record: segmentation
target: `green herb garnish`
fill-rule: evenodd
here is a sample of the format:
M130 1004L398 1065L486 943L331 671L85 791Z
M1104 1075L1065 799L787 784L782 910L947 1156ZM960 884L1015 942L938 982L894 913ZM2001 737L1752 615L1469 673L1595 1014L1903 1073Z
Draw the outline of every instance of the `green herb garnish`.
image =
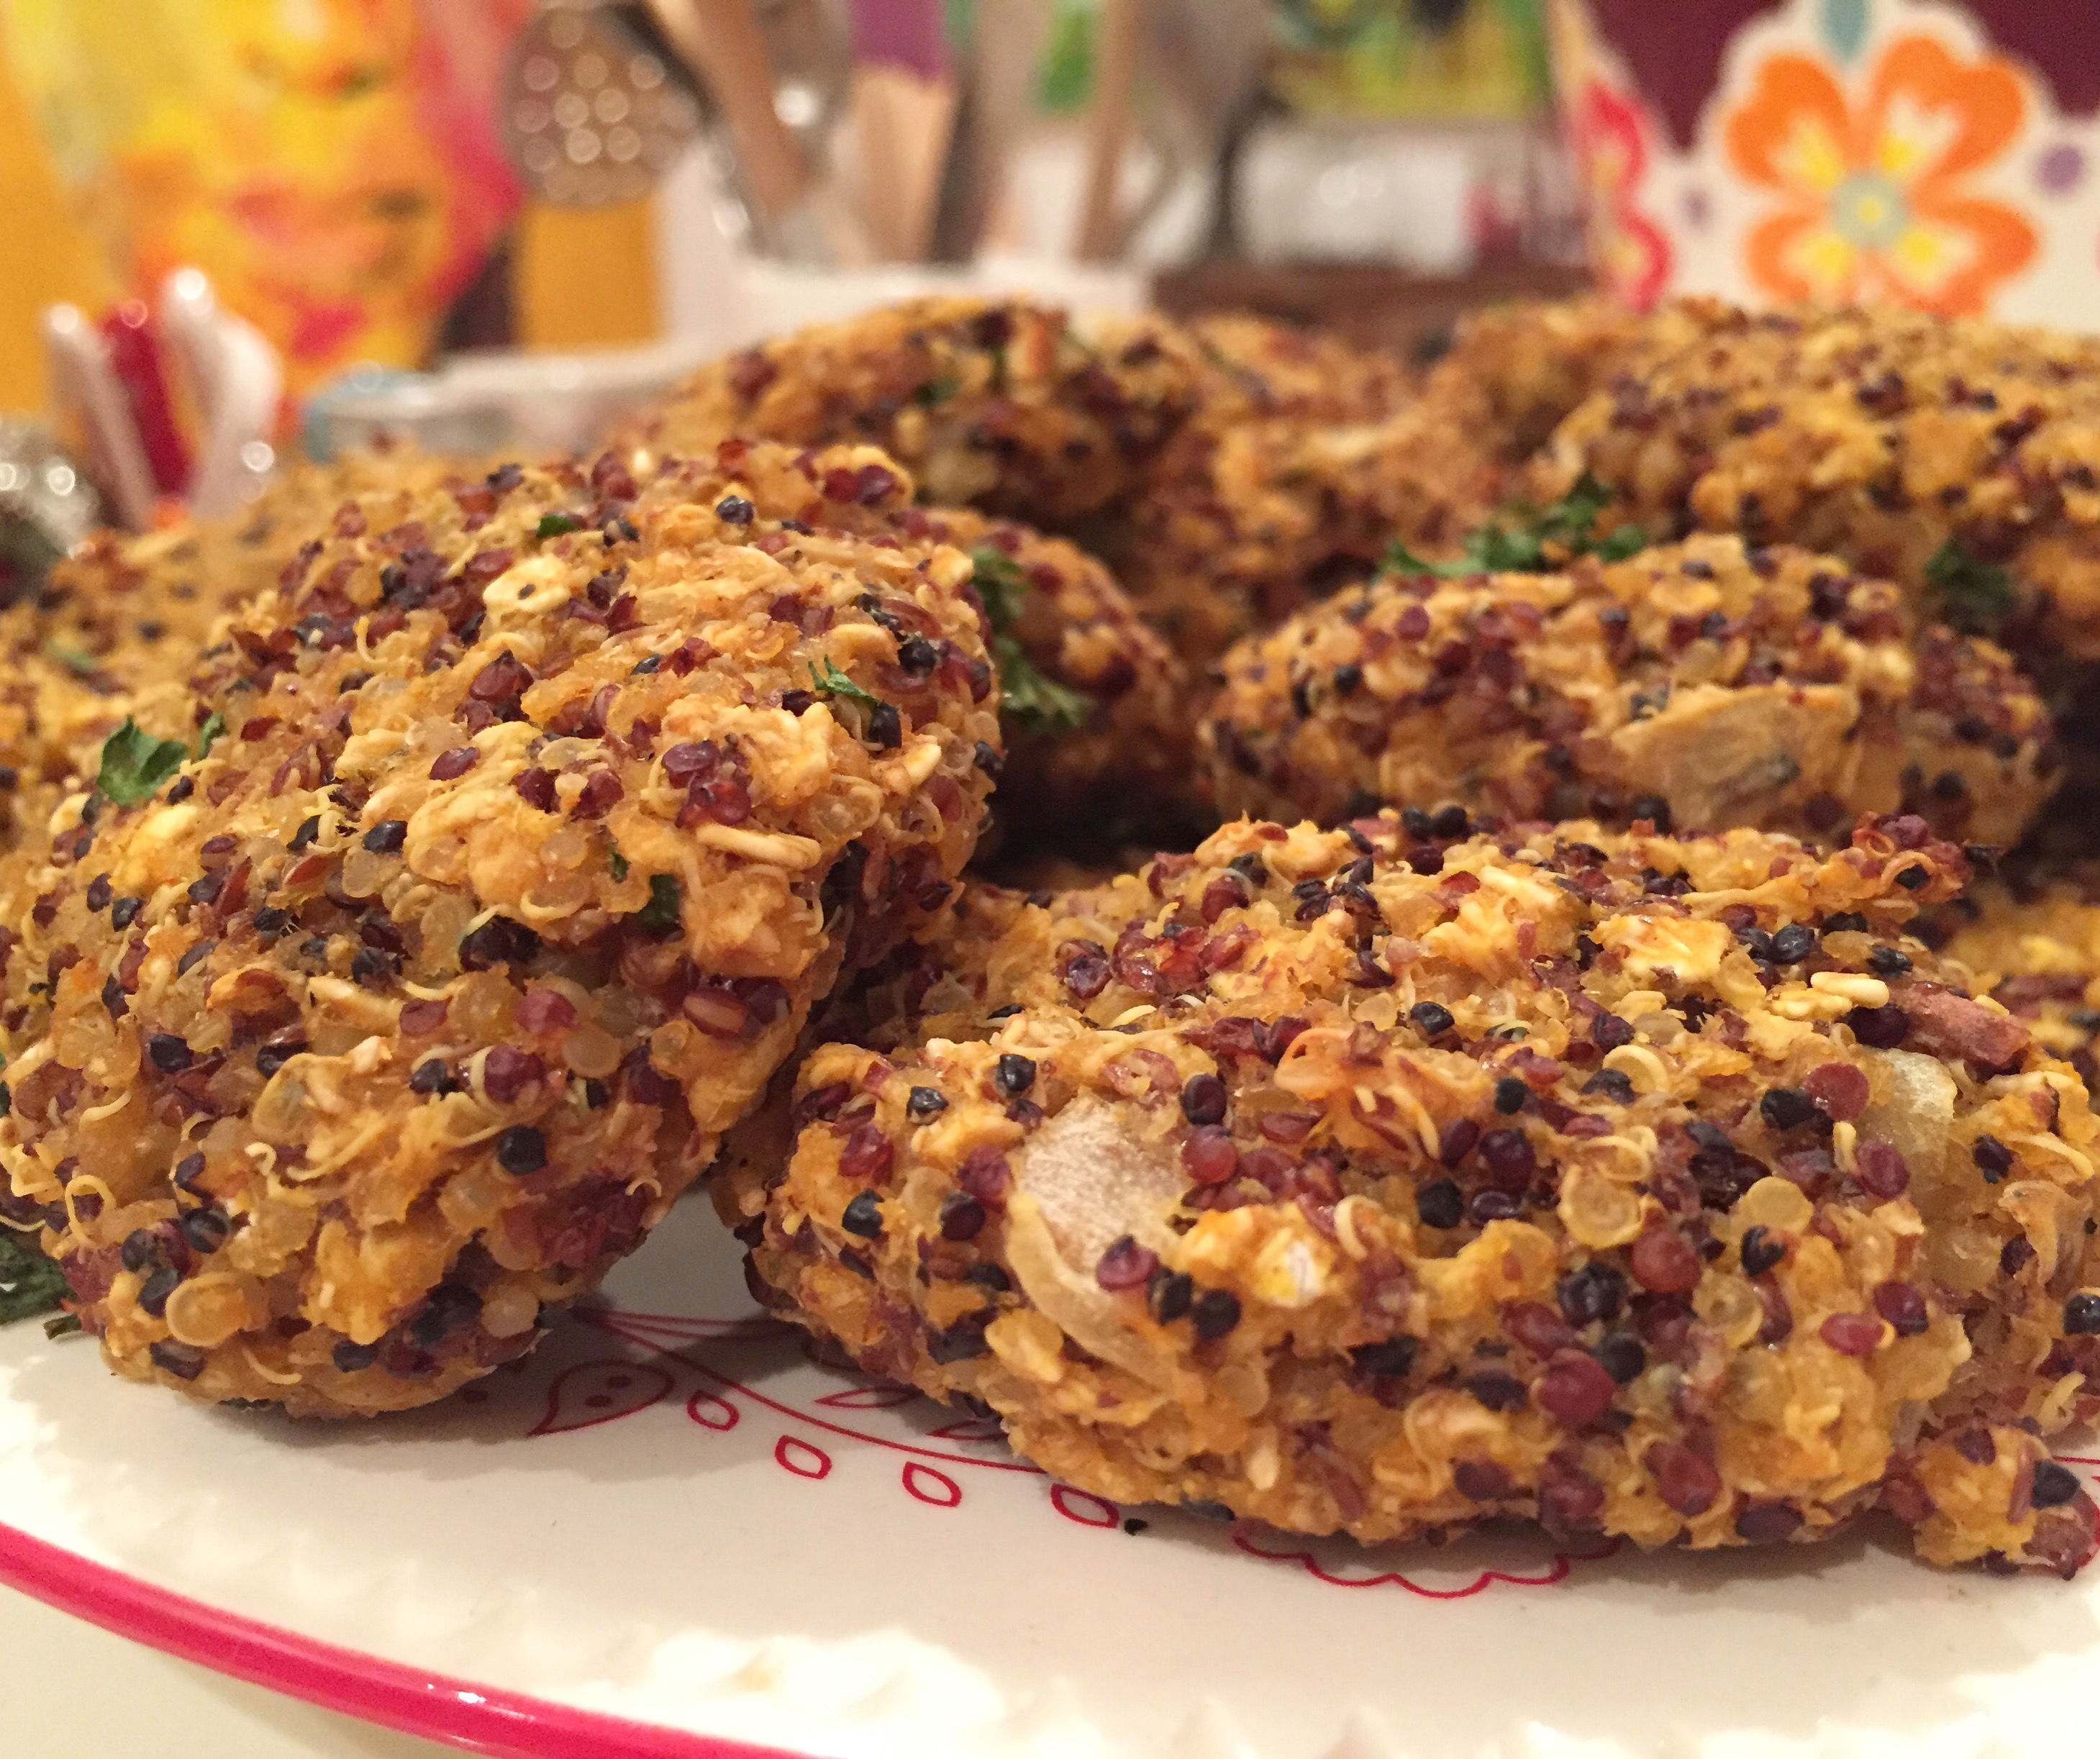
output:
M1045 733L1074 730L1086 725L1095 705L1088 695L1047 677L1034 665L1014 637L1003 635L994 637L991 648L999 671L1002 712L1027 730Z
M880 699L836 668L827 659L820 666L812 663L810 669L814 688L820 694L861 703L871 708L880 707Z
M200 760L206 756L214 743L227 730L227 724L223 714L214 711L200 728L196 755Z
M1001 683L1001 709L1024 729L1040 732L1072 730L1086 724L1095 706L1088 695L1049 679L1035 667L1011 631L1019 620L1030 584L1015 560L991 546L978 546L971 551L974 582L995 633L991 646Z
M979 545L970 552L974 582L994 631L1000 634L1010 630L1019 619L1025 599L1030 586L1019 564L995 548Z
M0 1325L51 1312L70 1291L60 1267L36 1250L27 1238L8 1229L0 1228Z
M629 870L629 863L624 856L615 849L610 857L610 867L611 876L615 883L622 883L627 878Z
M924 407L935 407L955 397L961 388L960 380L953 377L944 376L935 377L920 386L915 395L915 400Z
M1600 537L1595 530L1599 518L1614 497L1612 491L1586 472L1563 499L1540 510L1515 503L1507 510L1509 522L1490 522L1467 537L1460 558L1448 562L1427 562L1414 555L1404 544L1395 543L1388 552L1383 564L1391 571L1454 579L1480 573L1547 571L1577 556L1591 555L1605 561L1621 561L1646 547L1646 533L1637 525L1623 522Z
M44 651L46 657L64 666L76 677L83 678L91 676L99 669L99 663L95 657L84 650L55 641L46 642Z
M132 805L150 798L163 783L179 769L190 753L181 741L159 739L145 732L128 716L103 744L96 786L104 795L120 805Z
M1927 562L1925 571L1927 581L1940 597L1948 620L1965 633L1988 633L2014 606L2015 597L2010 576L2005 567L1983 562L1969 554L1957 540L1949 539Z
M634 915L634 921L651 933L668 933L679 928L682 897L682 886L674 876L655 874L650 878L650 902Z
M80 1334L83 1329L80 1318L77 1314L63 1314L46 1320L43 1328L46 1337L52 1340L64 1336Z
M536 526L535 537L542 540L571 532L581 528L583 522L575 515L564 512L557 511L543 514Z

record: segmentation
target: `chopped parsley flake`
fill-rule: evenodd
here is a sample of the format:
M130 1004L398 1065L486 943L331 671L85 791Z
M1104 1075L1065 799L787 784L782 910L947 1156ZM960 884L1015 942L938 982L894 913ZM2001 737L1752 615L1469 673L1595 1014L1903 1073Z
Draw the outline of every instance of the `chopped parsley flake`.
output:
M982 544L970 551L975 584L995 633L1007 633L1018 621L1030 585L1019 564L995 548Z
M679 927L682 898L681 884L674 876L655 874L650 878L650 902L634 915L634 920L646 931L659 934L672 932Z
M223 714L214 711L200 728L196 755L201 759L206 756L215 742L227 730L227 724Z
M624 882L629 871L629 863L624 856L615 850L610 857L610 868L612 877L615 883Z
M880 699L836 668L827 659L820 666L812 663L810 671L814 687L820 694L858 702L871 708L880 706Z
M146 733L128 717L104 743L96 787L108 798L120 805L134 805L152 796L161 785L179 769L189 756L188 748L179 740L160 740Z
M7 1228L0 1228L0 1325L51 1312L70 1291L60 1267L38 1252L24 1237Z
M578 517L565 512L556 511L543 514L536 524L535 533L536 538L541 540L575 531L581 527L583 522Z
M1599 537L1595 530L1598 519L1613 497L1612 492L1586 472L1564 498L1540 510L1518 503L1508 509L1509 523L1490 522L1467 537L1460 558L1447 562L1427 562L1414 555L1404 544L1395 544L1388 552L1384 566L1392 571L1456 579L1480 573L1546 571L1579 556L1590 555L1608 562L1623 561L1647 546L1646 533L1638 524L1621 523Z
M999 668L1001 691L1001 710L1026 730L1039 732L1069 731L1086 725L1094 705L1088 695L1047 677L1037 669L1013 637L1002 634L994 638L991 648Z
M1940 597L1948 620L1965 633L1988 633L2014 606L2015 599L2010 574L2004 567L1983 562L1969 554L1957 540L1949 539L1926 564L1926 580Z

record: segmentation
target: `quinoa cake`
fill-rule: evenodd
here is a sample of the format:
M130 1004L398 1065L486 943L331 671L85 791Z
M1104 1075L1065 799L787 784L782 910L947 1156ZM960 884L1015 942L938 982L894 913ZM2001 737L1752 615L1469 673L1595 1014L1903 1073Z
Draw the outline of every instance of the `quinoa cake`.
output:
M1032 846L1054 835L1095 835L1101 823L1152 827L1189 813L1195 763L1189 703L1196 686L1176 655L1143 623L1104 565L1068 540L968 509L911 508L878 518L911 548L942 544L965 551L973 563L973 584L986 611L990 643L999 681L1006 755L994 807L1007 831Z
M1488 518L1499 500L1503 473L1469 435L1453 429L1434 408L1418 402L1383 421L1314 427L1286 420L1228 425L1207 443L1173 448L1131 509L1109 553L1132 602L1192 667L1207 667L1242 637L1270 628L1305 603L1371 573L1396 540L1433 554L1454 552L1463 536Z
M1063 311L1026 300L942 297L911 300L848 320L813 326L704 366L661 403L623 428L614 443L660 456L699 452L731 434L809 445L855 441L879 444L908 466L928 501L970 505L1054 529L1104 509L1130 493L1145 465L1189 413L1195 370L1188 346L1165 320L1151 316L1073 321Z
M2100 1080L2094 1042L2100 1031L2100 867L2087 861L1979 882L1935 913L1932 928L1943 954L1975 974L1979 988L2030 1025L2037 1042L2076 1067L2091 1088Z
M878 543L825 523L827 485L853 483L857 509L909 500L909 476L868 447L810 455L765 447L638 478L618 461L516 467L418 498L413 518L380 528L349 508L198 662L189 740L112 738L95 789L66 800L7 952L6 1113L0 1127L12 1222L36 1223L112 1367L210 1400L264 1400L312 1414L361 1414L428 1402L530 1347L551 1307L589 1288L703 1170L836 981L931 919L971 853L999 755L995 688L964 553Z
M1738 536L1700 536L1613 563L1585 557L1553 573L1393 574L1339 595L1232 649L1200 735L1216 801L1224 813L1333 822L1386 805L1429 809L1449 804L1514 819L1585 818L1715 829L1745 826L1825 836L1865 813L1915 810L1955 839L2010 846L2040 814L2058 772L2049 721L2037 694L2001 650L1935 624L1921 630L1900 589L1857 577L1840 563L1786 546L1749 550Z
M2076 1571L2093 1551L2093 1507L2045 1439L2100 1409L2100 1272L2091 1234L2100 1133L2076 1073L1905 931L1969 878L1965 855L1908 816L1870 822L1830 853L1756 831L1681 839L1572 824L1423 840L1389 815L1330 831L1243 822L1110 886L1037 902L1002 893L951 913L916 1003L930 1018L812 1053L797 1081L789 1164L716 1187L769 1303L882 1374L995 1411L1018 1452L1061 1480L1118 1501L1215 1505L1287 1530L1379 1540L1449 1533L1494 1515L1540 1519L1551 1531L1704 1548L1824 1538L1877 1506L1908 1523L1925 1558Z
M1595 297L1560 301L1516 301L1466 314L1454 327L1452 346L1428 373L1423 395L1475 443L1512 465L1527 459L1547 441L1558 423L1612 377L1652 355L1683 348L1727 316L1728 307L1703 298L1666 302L1649 313L1637 313L1610 298Z
M460 462L399 446L349 452L327 465L294 461L279 472L254 502L219 519L179 523L142 533L99 530L50 570L26 624L45 653L79 672L96 672L126 686L183 678L220 619L273 586L305 541L320 533L346 505L355 505L368 522L389 527L408 517L411 504L453 480L467 487Z
M1663 536L1696 527L1737 531L1754 543L1789 541L1834 553L2001 640L2045 675L2063 660L2100 660L2100 346L2089 338L1884 308L1736 312L1688 345L1615 377L1566 419L1541 465L1540 492L1550 496L1586 473L1620 492L1631 517Z

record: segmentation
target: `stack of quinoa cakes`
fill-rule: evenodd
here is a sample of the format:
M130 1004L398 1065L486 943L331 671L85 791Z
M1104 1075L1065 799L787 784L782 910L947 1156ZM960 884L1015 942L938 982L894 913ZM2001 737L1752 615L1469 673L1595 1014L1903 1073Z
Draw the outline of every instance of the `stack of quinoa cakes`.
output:
M1878 1510L1933 1561L2076 1571L2095 1550L2095 1511L2049 1439L2100 1414L2100 1135L2086 1089L2100 1008L2100 888L2035 849L2089 716L2100 351L2066 338L1876 313L1542 306L1484 313L1427 371L1251 319L1084 321L1012 299L924 301L783 338L708 366L589 460L477 465L395 455L298 477L240 522L87 548L0 630L4 1219L52 1256L112 1368L197 1396L351 1416L427 1404L518 1355L704 1179L765 1303L881 1373L998 1417L1018 1453L1077 1487L1374 1541L1445 1535L1491 1518L1696 1549L1818 1540Z

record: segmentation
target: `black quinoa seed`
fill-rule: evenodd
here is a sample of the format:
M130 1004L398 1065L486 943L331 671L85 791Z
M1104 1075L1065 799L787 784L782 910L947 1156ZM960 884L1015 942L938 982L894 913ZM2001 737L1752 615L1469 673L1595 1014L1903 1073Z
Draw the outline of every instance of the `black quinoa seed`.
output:
M202 1372L205 1361L205 1352L197 1347L169 1340L157 1340L148 1347L149 1358L156 1367L185 1382L193 1380Z
M845 1231L862 1238L875 1239L881 1236L884 1226L880 1199L872 1190L863 1190L857 1194L845 1207L841 1217L841 1225Z
M1193 1325L1199 1338L1208 1342L1225 1336L1237 1327L1242 1316L1242 1307L1238 1297L1229 1290L1208 1289L1195 1298L1192 1307Z
M457 1084L444 1062L439 1058L430 1058L416 1066L410 1077L409 1084L412 1091L425 1096L448 1094L457 1090Z
M1163 1324L1176 1321L1189 1313L1193 1298L1193 1280L1185 1273L1169 1272L1163 1269L1155 1273L1147 1285L1147 1300L1154 1320Z
M1621 1105L1631 1104L1635 1096L1631 1078L1622 1071L1614 1069L1599 1069L1586 1080L1579 1091L1585 1096L1602 1096Z
M136 919L143 904L143 900L135 897L125 897L116 899L112 907L111 918L112 927L119 931L129 928Z
M1183 1087L1180 1102L1184 1116L1190 1123L1200 1126L1216 1125L1223 1121L1228 1109L1229 1095L1224 1082L1214 1073L1202 1073L1192 1077Z
M1912 963L1909 957L1896 947L1878 944L1868 952L1866 962L1869 970L1874 974L1886 978L1902 976L1911 970Z
M947 1109L949 1102L935 1088L920 1086L913 1087L907 1096L907 1117L915 1122L921 1122L939 1115Z
M1817 946L1817 937L1813 928L1805 924L1789 924L1774 932L1771 943L1775 962L1787 964L1797 963L1811 956Z
M164 1073L177 1073L191 1067L194 1056L187 1042L176 1034L155 1033L148 1037L146 1047L149 1060L156 1069Z
M517 1125L505 1128L495 1140L497 1161L505 1171L521 1175L536 1172L545 1166L547 1157L544 1138L540 1130L532 1126Z
M1520 1111L1530 1096L1529 1087L1521 1078L1505 1075L1496 1081L1493 1091L1493 1106L1498 1113L1507 1115Z
M2100 1335L2100 1294L2082 1291L2071 1296L2064 1304L2062 1317L2063 1331L2068 1335Z
M2081 1488L2077 1476L2064 1466L2052 1461L2042 1461L2035 1466L2030 1499L2033 1508L2042 1509L2060 1506L2074 1500Z
M154 1261L158 1253L158 1241L152 1229L138 1228L128 1234L120 1246L120 1263L124 1270L135 1273L143 1272Z
M316 841L320 832L321 821L318 815L308 817L300 824L288 846L292 852L298 852L304 849Z
M377 1346L371 1344L360 1344L346 1339L339 1342L334 1346L332 1353L333 1365L340 1372L354 1373L369 1368L377 1360Z
M1740 1248L1741 1266L1745 1274L1754 1277L1770 1271L1784 1260L1787 1252L1786 1243L1762 1226L1754 1224L1745 1232Z
M748 498L730 494L717 503L715 509L717 517L726 524L740 527L750 524L755 517L756 508Z
M891 703L880 703L870 712L867 722L867 739L879 749L893 749L902 743L901 716L896 707Z
M394 819L380 822L366 832L363 840L363 847L368 852L377 853L393 853L399 852L405 843L408 826L405 820Z
M1463 1218L1463 1200L1458 1187L1453 1179L1436 1179L1421 1186L1416 1193L1418 1215L1423 1226L1448 1229L1459 1225Z
M1592 1260L1562 1277L1556 1286L1556 1299L1564 1317L1571 1325L1579 1327L1616 1318L1623 1304L1626 1285L1623 1275L1608 1264Z
M138 1292L136 1299L139 1308L157 1320L164 1316L167 1302L181 1281L180 1274L170 1266L162 1266L148 1276Z
M1822 1115L1806 1091L1791 1088L1776 1088L1767 1091L1760 1100L1760 1112L1767 1124L1774 1130L1785 1131L1808 1124Z
M1593 1356L1617 1384L1625 1385L1637 1378L1646 1367L1646 1351L1639 1339L1630 1333L1621 1331L1606 1334L1592 1351Z
M90 883L86 891L86 901L90 910L99 912L110 906L113 895L113 888L108 875L105 873L95 876Z
M1427 1038L1434 1038L1452 1030L1455 1024L1454 1017L1448 1008L1432 1001L1416 1003L1410 1011L1410 1017L1414 1025Z
M205 1170L205 1157L201 1153L192 1153L183 1157L174 1167L172 1178L179 1189L195 1193L196 1180Z
M1995 1136L1986 1134L1978 1136L1972 1147L1972 1157L1987 1184L1996 1184L2013 1166L2014 1157L2010 1148Z
M231 1235L232 1222L225 1212L214 1206L188 1211L179 1219L179 1226L185 1242L199 1254L209 1254L217 1251Z
M1410 1336L1402 1335L1354 1348L1350 1353L1352 1363L1360 1371L1376 1376L1394 1378L1404 1378L1410 1372L1418 1349L1418 1340Z
M999 1057L994 1071L993 1085L1003 1097L1012 1098L1026 1092L1032 1087L1036 1077L1036 1065L1031 1059L1015 1053L1004 1053Z

